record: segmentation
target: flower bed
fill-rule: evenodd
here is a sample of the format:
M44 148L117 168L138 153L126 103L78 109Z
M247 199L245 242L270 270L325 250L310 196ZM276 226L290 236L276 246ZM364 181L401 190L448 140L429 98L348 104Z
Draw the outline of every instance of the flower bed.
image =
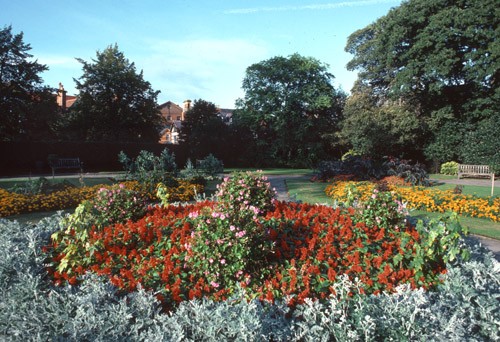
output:
M233 275L240 286L247 289L249 296L270 300L287 296L294 296L293 302L302 302L307 298L325 298L335 293L333 285L341 274L347 274L352 279L359 278L364 285L361 291L368 293L391 291L400 284L409 283L414 287L431 287L439 282L439 274L444 271L444 264L438 260L433 266L417 276L415 270L410 267L414 257L414 248L421 240L417 230L409 225L393 232L360 223L353 223L352 213L324 206L278 202L274 210L267 213L260 222L260 229L267 229L267 236L275 247L265 257L266 263L263 269L243 269ZM211 201L191 205L154 208L141 220L106 227L100 230L94 226L89 233L89 245L95 246L85 263L59 273L56 269L62 255L56 253L52 273L56 282L75 284L82 275L89 271L108 276L113 284L124 290L134 291L140 283L145 289L153 289L165 302L177 302L205 296L217 299L225 299L235 290L230 286L221 289L222 280L209 280L211 275L194 277L191 272L193 267L188 261L193 255L190 246L193 241L193 215L215 206ZM228 260L214 259L206 262L222 267L230 267ZM209 248L216 248L217 242L211 242ZM239 238L245 239L241 232Z
M48 236L61 227L61 216L56 214L41 221L36 225L22 225L18 222L0 219L0 283L7 285L0 288L0 340L13 341L47 340L82 341L275 341L460 341L464 340L495 341L499 339L498 305L500 276L498 263L483 247L474 246L470 262L460 259L447 265L447 273L441 276L445 280L432 291L412 290L407 286L400 287L394 292L373 296L359 295L357 283L348 281L347 276L340 276L334 286L337 295L323 300L309 301L292 308L286 306L286 301L265 302L253 299L243 300L245 293L239 290L228 300L215 302L208 299L185 301L168 314L164 314L154 292L142 290L127 292L110 285L106 279L89 273L78 286L53 286L44 270L46 261L40 248L47 243Z
M94 197L97 192L102 188L108 188L111 186L105 185L97 185L90 187L68 187L63 190L53 192L48 194L26 195L12 193L0 188L0 217L5 217L13 215L32 212L49 211L71 208L75 207L84 200L88 200ZM193 199L195 191L199 193L203 192L203 186L198 184L192 184L184 180L178 180L178 187L168 187L167 190L169 192L171 201L187 201ZM150 192L146 194L143 187L136 181L128 181L123 183L127 189L137 191L144 194L152 200L157 200L155 194Z
M459 250L460 227L455 221L444 219L429 226L413 226L406 222L400 203L389 193L375 193L367 201L369 210L361 212L352 208L345 209L316 205L279 202L272 199L273 194L263 177L257 179L244 175L226 179L219 189L219 202L205 202L181 206L169 205L151 208L143 218L111 225L79 225L84 217L78 210L65 231L54 234L50 252L50 273L57 284L77 284L85 273L91 272L108 277L113 284L125 291L135 291L139 286L155 292L164 305L171 307L187 300L204 297L224 301L243 287L248 298L257 298L268 301L287 298L289 305L304 303L306 299L324 299L336 295L335 284L343 276L360 283L357 294L378 294L384 291L393 292L398 285L407 284L413 288L432 288L439 284L447 262L454 259ZM435 235L427 234L432 229Z
M409 208L434 212L441 212L452 211L462 215L481 218L486 218L496 222L500 222L500 198L480 198L472 195L456 194L451 190L444 191L425 187L414 187L398 186L389 184L389 189L399 195ZM348 201L349 197L355 196L362 201L368 199L378 184L371 182L367 182L341 181L339 182L334 182L327 186L325 190L326 194L336 201L343 202Z

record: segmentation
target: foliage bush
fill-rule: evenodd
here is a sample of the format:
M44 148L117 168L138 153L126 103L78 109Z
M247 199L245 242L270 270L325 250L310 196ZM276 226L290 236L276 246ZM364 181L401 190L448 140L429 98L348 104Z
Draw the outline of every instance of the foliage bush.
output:
M170 153L166 147L161 153L160 156L155 156L152 152L141 150L137 157L134 160L129 157L122 151L119 153L118 158L124 169L127 173L127 178L131 180L136 180L150 193L154 193L158 183L168 184L168 185L173 187L177 186L175 178L177 174L177 166L175 160L175 155Z
M498 302L500 295L500 266L491 253L478 245L470 246L472 256L469 261L457 260L447 265L447 273L442 276L443 281L432 291L410 289L407 285L397 288L394 293L383 292L375 296L360 295L360 283L343 276L333 285L336 294L320 301L306 300L292 309L283 301L267 302L254 299L244 301L245 292L237 292L226 301L214 301L206 298L182 302L175 310L167 314L162 312L162 307L152 292L139 288L133 292L125 293L102 278L89 274L82 277L80 286L54 287L48 280L45 272L43 247L53 232L59 229L61 216L56 215L33 226L24 226L16 222L0 219L0 320L0 338L11 341L44 340L77 341L83 340L130 341L151 341L174 340L203 341L264 340L268 341L369 340L497 341L500 337Z
M324 161L319 163L317 167L317 176L314 178L325 182L340 177L344 180L348 178L350 180L358 180L381 179L387 176L394 176L405 179L404 181L413 185L428 185L428 175L423 165L419 163L412 164L411 161L392 157L387 157L382 161L378 162L371 159L353 154L350 154L341 160L335 161Z
M386 170L386 174L390 176L395 176L403 178L407 182L413 185L418 185L425 186L429 185L429 178L424 165L419 163L412 164L410 160L407 160L391 157L387 158L383 165Z
M458 173L458 163L453 161L448 162L444 163L441 165L440 172L441 174L450 175L457 175Z
M322 181L328 181L339 175L352 175L352 178L359 180L363 180L382 177L385 173L381 164L377 163L370 159L350 153L341 160L329 161L321 161L317 166L317 175L315 178Z
M213 287L222 289L232 294L240 282L250 283L250 276L258 274L262 278L269 274L265 267L267 257L272 254L272 243L268 238L267 233L257 220L273 208L275 192L271 190L263 174L246 173L235 173L229 178L225 178L223 183L219 185L217 194L218 202L215 208L203 208L201 212L195 211L188 214L193 220L191 224L194 228L192 241L187 249L188 259L192 274L200 276Z
M198 169L205 175L209 177L213 178L220 174L224 172L223 162L215 157L214 155L210 154L209 155L202 159L197 162L197 169Z
M25 195L35 195L47 192L47 188L50 186L48 181L45 177L41 177L33 180L31 179L21 184L16 184L9 189L10 192Z

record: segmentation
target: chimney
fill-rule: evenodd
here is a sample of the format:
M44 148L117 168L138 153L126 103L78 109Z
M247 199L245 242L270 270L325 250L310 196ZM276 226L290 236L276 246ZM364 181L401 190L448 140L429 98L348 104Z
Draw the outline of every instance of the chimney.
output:
M185 113L191 109L191 100L187 99L189 100L185 100L183 104L184 104L181 120L184 121L185 115Z
M65 92L64 87L61 82L60 84L59 82L59 88L58 92L57 101L58 104L62 109L64 112L66 109L66 90Z

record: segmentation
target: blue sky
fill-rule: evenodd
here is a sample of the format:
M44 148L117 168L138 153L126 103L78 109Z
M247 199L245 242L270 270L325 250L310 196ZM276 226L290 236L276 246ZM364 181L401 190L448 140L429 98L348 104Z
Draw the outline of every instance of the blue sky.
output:
M400 4L402 0L240 0L236 1L224 0L107 0L25 1L0 0L0 26L12 25L13 33L24 32L24 42L32 46L31 54L51 69L43 74L44 82L56 88L61 81L70 94L76 94L74 79L82 76L82 65L76 61L77 57L89 62L96 57L96 53L115 43L128 59L144 72L144 78L151 83L153 89L162 91L158 98L159 104L170 100L180 104L187 99L204 99L225 108L234 108L234 101L244 95L241 86L247 66L277 56L288 56L294 53L316 58L329 66L329 71L334 74L336 87L349 91L356 77L356 73L347 71L345 66L351 57L344 49L349 34L368 25Z

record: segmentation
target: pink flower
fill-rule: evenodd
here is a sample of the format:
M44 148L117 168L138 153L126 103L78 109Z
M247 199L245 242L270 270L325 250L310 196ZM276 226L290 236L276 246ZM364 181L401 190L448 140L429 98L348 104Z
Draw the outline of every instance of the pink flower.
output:
M236 229L234 225L231 225L230 227L230 231L234 231Z
M213 263L214 259L213 261L213 258L210 258L209 261L211 263Z
M225 264L226 262L226 260L225 259L221 259L220 262L221 264Z
M236 236L240 238L244 236L245 236L246 232L247 231L242 230L244 231L240 231L236 233Z
M212 281L209 283L213 286L211 287L218 288L219 286L219 284L214 281Z

